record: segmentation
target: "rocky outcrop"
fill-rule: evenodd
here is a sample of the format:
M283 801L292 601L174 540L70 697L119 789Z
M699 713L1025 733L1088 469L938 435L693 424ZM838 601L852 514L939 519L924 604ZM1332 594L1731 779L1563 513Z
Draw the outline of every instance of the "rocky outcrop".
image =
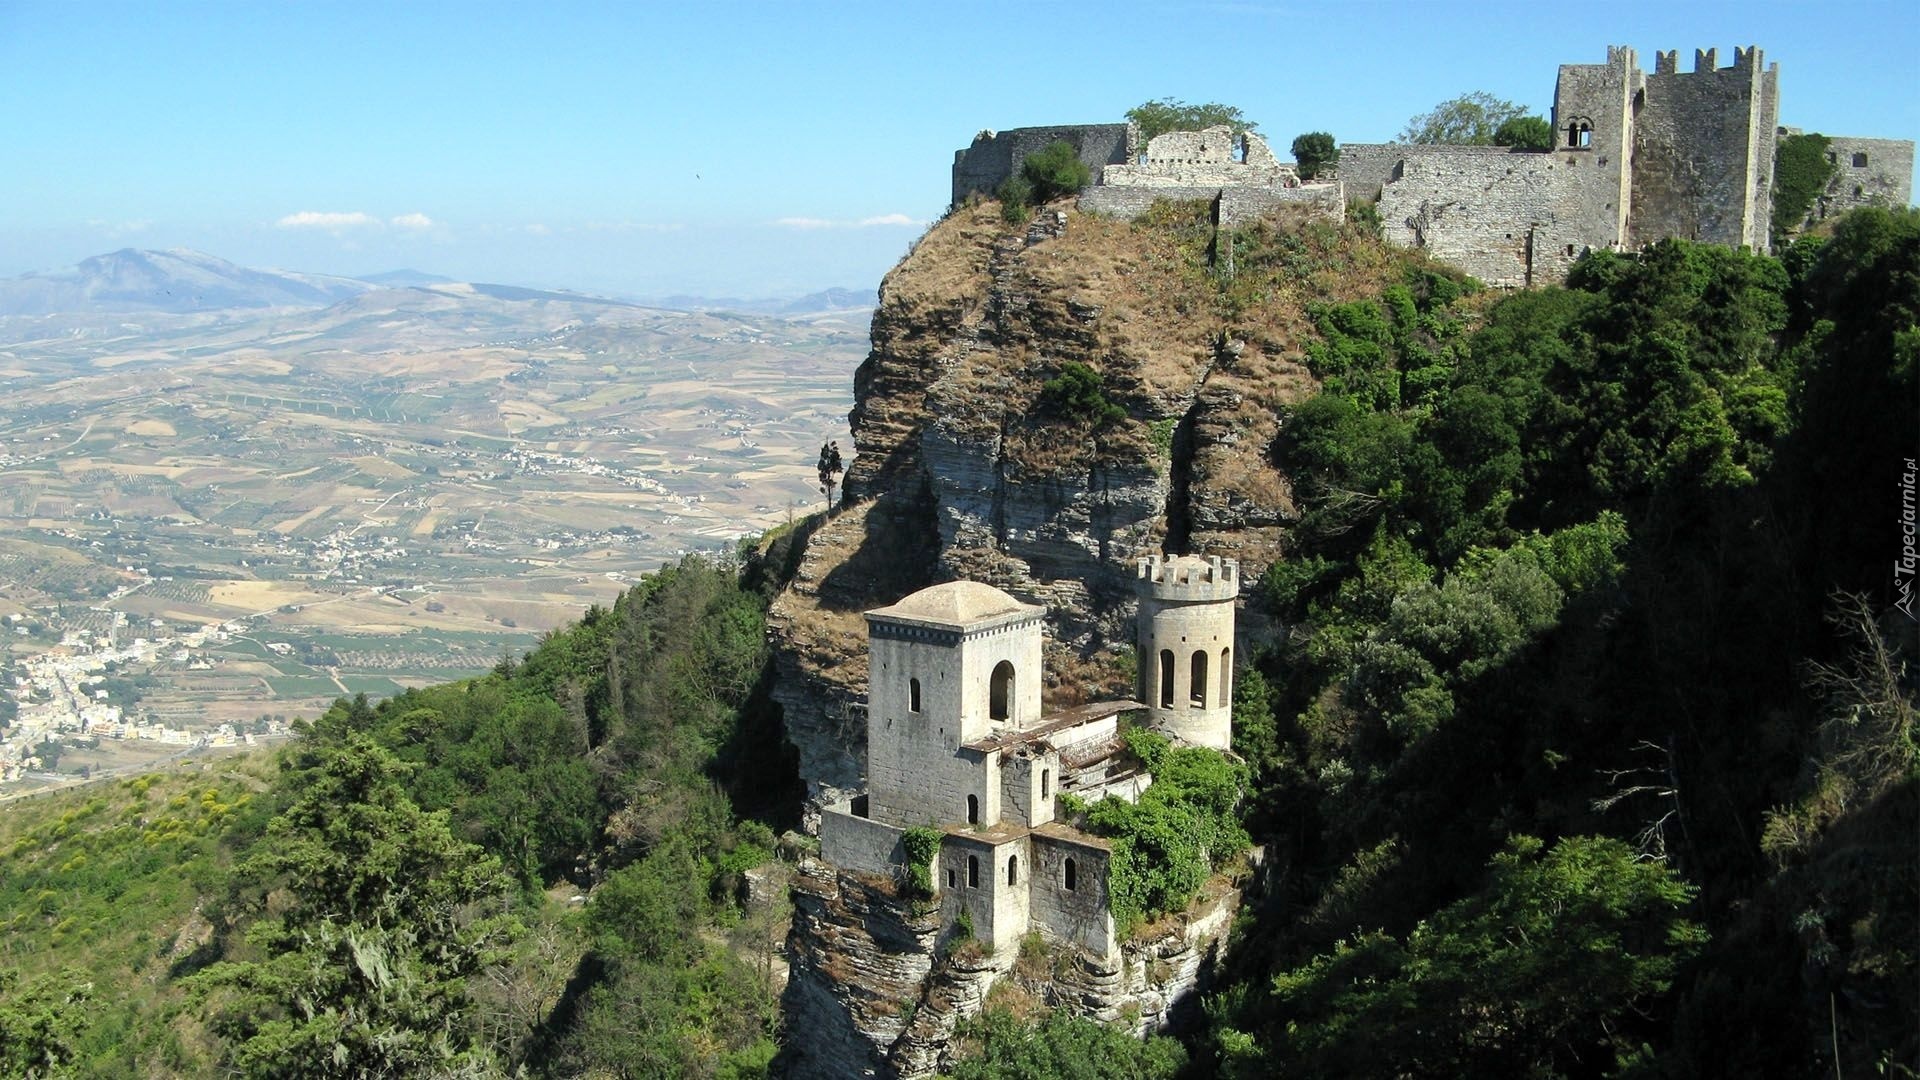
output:
M1198 1019L1198 993L1220 962L1241 893L1218 878L1186 912L1160 920L1106 958L1036 938L1018 948L987 954L968 944L945 949L936 906L901 898L891 882L841 870L810 858L793 878L794 917L789 942L790 976L782 1002L788 1031L806 1034L787 1041L782 1074L803 1080L863 1076L919 1080L951 1068L956 1029L996 998L1034 1003L1128 1026L1141 1033L1183 1029Z
M1313 334L1308 303L1372 296L1403 272L1406 258L1333 223L1261 224L1235 241L1189 210L1153 211L1132 222L1049 210L1027 228L1009 225L992 204L960 208L932 229L884 281L850 419L857 453L844 480L844 504L812 527L792 580L769 609L778 699L808 787L812 829L821 806L860 790L865 765L865 612L940 581L973 578L1049 608L1045 700L1050 709L1130 696L1134 558L1164 552L1236 557L1249 581L1284 554L1295 511L1291 486L1271 454L1287 406L1312 393L1302 343ZM1238 894L1219 890L1192 912L1140 936L1116 958L1070 956L1035 976L1010 957L935 956L937 926L892 895L890 886L817 866L797 877L787 1020L795 1075L930 1075L950 1052L954 1027L996 989L1147 1030L1170 1025L1218 955ZM1066 403L1046 387L1073 364L1099 374L1101 402ZM1238 278L1215 272L1222 246L1241 242Z

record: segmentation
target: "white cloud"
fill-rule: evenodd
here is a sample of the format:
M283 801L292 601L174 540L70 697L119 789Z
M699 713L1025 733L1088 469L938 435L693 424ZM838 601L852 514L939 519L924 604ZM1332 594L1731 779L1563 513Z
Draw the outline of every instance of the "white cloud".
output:
M395 228L412 231L418 231L432 228L435 224L432 219L422 213L414 212L390 218L390 224Z
M666 232L681 231L685 226L681 223L653 223L626 221L592 221L585 223L584 228L590 231L623 232Z
M924 224L902 213L892 213L853 220L841 220L807 217L786 217L775 220L773 224L780 227L804 229L857 228L880 227L915 226Z
M547 226L541 223L533 223L524 227L527 233L538 236L546 236L551 234L552 230Z
M300 211L283 216L275 223L282 228L317 228L335 230L364 227L376 227L380 225L379 220L363 212L338 212Z

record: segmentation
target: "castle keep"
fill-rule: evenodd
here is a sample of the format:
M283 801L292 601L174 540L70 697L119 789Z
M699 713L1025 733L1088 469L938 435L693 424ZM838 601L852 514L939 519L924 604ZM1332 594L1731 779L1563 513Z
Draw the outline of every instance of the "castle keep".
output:
M1143 146L1125 124L984 133L955 157L953 199L991 192L1030 154L1057 138L1069 138L1093 173L1094 183L1080 198L1081 208L1134 217L1156 198L1211 200L1220 224L1236 224L1290 203L1325 212L1347 201L1376 202L1385 238L1404 246L1421 248L1491 285L1513 287L1560 282L1579 255L1590 250L1632 250L1669 237L1765 251L1770 244L1774 161L1778 138L1796 131L1779 127L1779 69L1757 47L1735 48L1730 67L1721 67L1716 49L1696 50L1691 71L1681 72L1676 52L1657 52L1653 72L1643 71L1632 48L1609 47L1606 63L1561 65L1552 108L1555 148L1545 152L1486 146L1347 143L1340 147L1338 184L1300 183L1289 164L1275 161L1256 135L1233 149L1229 130L1168 133ZM1912 199L1913 142L1833 136L1828 152L1836 172L1815 210L1819 218L1871 203L1904 206Z
M934 826L943 833L931 882L947 927L965 917L988 946L1013 943L1031 930L1105 958L1117 948L1108 892L1109 844L1056 819L1056 804L1063 791L1094 801L1107 795L1132 799L1152 781L1125 753L1119 727L1121 713L1143 711L1149 725L1194 744L1225 748L1231 740L1232 649L1239 569L1233 560L1168 557L1141 560L1137 568L1141 669L1140 701L1109 701L1043 714L1041 699L1044 612L986 584L963 581L934 586L868 613L867 793L824 810L820 824L821 857L841 869L897 879L905 872L904 832L914 826Z

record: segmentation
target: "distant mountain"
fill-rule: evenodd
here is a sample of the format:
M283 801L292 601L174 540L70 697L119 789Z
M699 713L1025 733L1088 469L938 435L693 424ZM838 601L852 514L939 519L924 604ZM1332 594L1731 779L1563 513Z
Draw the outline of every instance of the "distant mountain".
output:
M385 287L406 287L454 283L457 279L410 269L399 269L378 274L360 275L358 280Z
M685 311L728 311L751 314L804 315L838 311L866 311L875 306L872 291L833 287L795 299L747 299L732 297L709 297L680 294L644 301L647 305Z
M833 287L791 301L777 309L784 314L808 314L820 312L871 309L876 304L872 290L856 290L838 287Z
M125 249L87 259L73 267L0 281L0 315L35 315L90 312L156 312L187 313L227 309L325 306L380 287L370 282L344 277L247 268L207 254L184 249L156 250Z

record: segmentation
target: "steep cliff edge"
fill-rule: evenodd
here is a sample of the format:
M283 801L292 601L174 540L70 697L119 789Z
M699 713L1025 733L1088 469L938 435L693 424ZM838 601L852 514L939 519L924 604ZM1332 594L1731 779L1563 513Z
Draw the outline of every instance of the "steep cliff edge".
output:
M845 480L845 505L811 535L794 581L771 606L780 701L814 809L861 783L865 671L863 611L944 579L980 579L1050 608L1049 705L1059 707L1127 690L1115 645L1130 641L1132 561L1163 550L1235 556L1251 578L1284 553L1293 508L1290 485L1270 461L1281 408L1312 393L1301 344L1313 334L1308 303L1371 296L1399 274L1407 256L1351 230L1323 222L1264 223L1232 236L1216 236L1201 208L1176 206L1129 223L1064 211L1043 212L1032 227L1011 226L991 203L961 208L935 226L884 280L850 418L857 454ZM1044 387L1072 363L1099 374L1105 399L1125 412L1122 418L1065 414L1048 402Z

